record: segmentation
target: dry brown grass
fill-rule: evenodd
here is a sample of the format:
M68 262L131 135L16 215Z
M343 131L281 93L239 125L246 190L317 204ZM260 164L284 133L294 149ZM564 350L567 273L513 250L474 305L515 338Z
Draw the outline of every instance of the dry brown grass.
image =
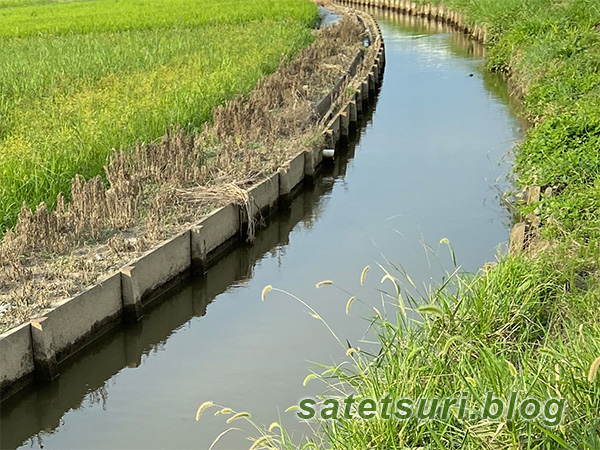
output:
M212 124L206 124L202 132L190 137L177 130L169 130L159 142L137 145L134 149L114 151L105 169L105 179L98 177L88 180L77 177L73 180L69 202L59 195L56 211L51 211L42 203L34 212L23 206L16 227L5 235L0 247L0 332L22 322L58 300L71 296L136 257L157 243L188 226L215 208L231 202L244 203L247 199L246 190L260 178L275 171L298 149L320 145L321 131L313 105L338 79L362 45L364 31L355 17L347 17L337 26L319 32L315 42L304 49L294 61L281 65L275 73L262 80L249 98L237 98L214 110Z

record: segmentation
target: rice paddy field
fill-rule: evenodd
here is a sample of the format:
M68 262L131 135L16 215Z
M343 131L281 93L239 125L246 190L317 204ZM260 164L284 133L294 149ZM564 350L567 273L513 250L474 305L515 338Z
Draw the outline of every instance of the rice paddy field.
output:
M190 133L199 130L210 117L213 108L236 95L250 92L261 77L274 71L284 59L289 59L314 38L311 30L317 18L317 7L307 0L104 0L80 1L0 0L0 234L13 225L24 202L33 210L41 201L53 208L58 193L69 193L72 178L77 174L87 178L101 174L112 148L129 148L139 141L147 142L159 138L169 128L177 126Z

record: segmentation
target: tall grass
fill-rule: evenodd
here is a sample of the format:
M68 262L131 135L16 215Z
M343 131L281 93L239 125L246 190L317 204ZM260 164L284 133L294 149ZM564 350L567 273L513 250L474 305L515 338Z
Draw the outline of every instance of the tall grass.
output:
M396 449L600 449L600 377L593 376L593 364L600 355L600 159L600 3L592 0L444 0L445 4L488 28L488 67L510 74L512 83L522 95L525 113L533 126L516 152L515 172L520 186L535 184L554 188L555 195L529 206L518 205L522 215L535 210L543 218L543 238L551 240L550 246L525 256L502 256L496 269L465 278L454 276L451 284L412 299L412 305L430 304L434 307L422 309L418 320L404 314L404 302L392 301L395 317L373 317L372 324L379 350L375 353L355 352L346 366L325 368L321 377L330 391L355 392L360 396L378 398L387 393L395 397L455 397L466 390L472 398L484 398L488 389L505 398L511 390L539 398L560 397L568 402L565 420L556 429L524 420L491 422L461 421L400 422L378 419L320 422L319 447L335 449L377 448ZM401 275L394 280L406 300Z
M80 174L87 178L99 174L112 148L133 146L137 140L149 141L163 135L166 128L176 124L189 132L196 131L209 119L212 108L237 94L249 92L260 78L276 69L281 60L296 53L312 39L311 27L316 19L315 5L303 0L234 0L219 2L207 0L153 0L146 2L131 0L101 0L62 2L9 2L0 4L0 202L0 232L13 224L23 202L32 207L43 201L52 206L59 192L68 193L73 175Z
M302 304L331 331L333 339L347 348L345 359L332 365L317 366L305 381L318 380L323 383L323 395L317 400L337 399L340 404L351 394L357 399L381 399L389 395L393 399L458 398L465 392L469 398L469 418L465 420L452 413L449 419L436 418L426 421L382 418L379 407L374 418L364 420L353 409L350 418L340 411L335 420L326 420L317 415L310 423L316 435L304 437L303 442L291 438L285 429L260 430L262 436L269 436L262 448L277 449L322 448L334 450L373 449L405 450L494 449L545 449L596 450L600 448L600 378L597 365L600 359L600 284L581 273L581 267L592 260L598 263L599 254L586 249L576 253L543 253L533 260L521 256L503 258L496 268L474 275L461 275L458 269L437 286L431 286L427 291L417 290L408 275L395 267L384 268L383 274L368 274L367 279L383 275L382 283L393 284L393 289L379 290L386 300L383 308L371 316L366 338L358 342L347 342L326 324L318 313L296 296L289 296ZM553 398L565 399L566 412L559 424L520 418L494 420L470 417L472 411L480 414L489 391L496 397L507 399L515 391L521 399L533 397L543 401ZM268 286L263 291L263 300L279 289ZM362 302L351 297L345 312Z
M489 390L501 398L513 391L541 399L556 397L567 399L566 417L557 428L534 421L489 421L433 420L426 422L385 420L379 417L368 420L340 417L335 421L317 420L314 442L301 448L358 449L540 449L600 449L600 377L597 372L600 353L600 98L600 4L594 0L444 0L445 4L488 29L488 68L506 72L522 98L527 117L533 125L516 152L515 172L519 186L536 185L553 188L553 195L531 205L518 204L519 213L539 212L543 225L542 240L525 255L499 257L497 268L470 276L451 275L444 285L412 297L404 274L387 277L397 288L389 295L388 316L377 314L370 319L375 351L363 343L364 350L349 351L346 362L333 366L325 366L315 372L328 394L343 397L348 394L379 399L388 394L395 398L453 397L467 391L472 399L484 399ZM273 447L298 448L282 438Z
M600 286L583 284L579 271L582 261L589 262L589 254L569 254L557 271L556 255L544 255L532 261L521 257L502 260L497 269L472 277L450 276L444 285L412 297L409 282L402 274L391 277L396 287L388 297L388 316L374 315L370 325L378 350L372 352L367 344L351 343L356 347L363 346L366 350L353 352L343 364L321 367L316 376L324 382L328 396L343 398L351 393L360 398L380 399L389 394L394 398L456 398L467 391L473 408L480 409L488 392L493 391L495 396L507 398L511 392L519 392L521 397L564 398L568 406L566 416L558 427L549 427L540 422L518 419L511 421L460 420L454 417L448 421L386 420L378 416L370 420L342 417L336 421L316 420L318 447L336 449L549 449L600 449L600 378L588 379L591 366L600 353Z

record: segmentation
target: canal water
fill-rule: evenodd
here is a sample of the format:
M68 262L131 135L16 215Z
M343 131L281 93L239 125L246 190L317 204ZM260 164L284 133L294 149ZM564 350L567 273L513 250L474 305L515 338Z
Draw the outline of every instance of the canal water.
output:
M261 290L269 284L295 294L316 309L341 338L359 346L368 324L369 309L356 301L347 317L344 306L352 294L381 309L379 264L403 266L417 285L440 279L453 265L446 246L438 244L442 238L448 238L463 269L476 272L486 261L495 260L498 248L506 245L512 218L501 205L498 189L509 169L504 157L522 133L509 102L508 90L500 78L484 71L483 49L473 41L426 21L387 14L377 16L384 35L387 55L384 81L375 107L332 167L326 168L314 187L303 190L288 210L275 215L257 237L255 246L235 248L202 278L186 281L164 301L158 301L139 323L101 338L64 364L59 378L48 387L27 389L1 404L1 448L208 448L217 435L229 427L223 417L206 412L199 422L194 421L197 407L207 400L252 414L255 421L267 425L281 418L297 436L308 430L284 409L325 388L313 380L304 388L303 381L315 364L342 361L346 354L321 323L310 316L304 306L285 295L272 291L262 303ZM215 448L248 448L251 443L245 437L253 431L241 422L233 423L244 430L227 433ZM359 281L365 265L372 266L363 287ZM321 280L333 280L335 286L314 287Z

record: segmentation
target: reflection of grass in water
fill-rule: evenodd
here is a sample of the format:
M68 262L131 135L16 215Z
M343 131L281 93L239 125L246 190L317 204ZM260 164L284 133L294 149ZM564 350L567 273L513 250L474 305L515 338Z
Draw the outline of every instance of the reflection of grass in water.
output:
M485 47L462 32L456 32L448 26L423 18L399 14L380 15L380 17L402 30L411 34L410 39L423 39L439 33L448 34L447 38L448 48L453 55L463 58L470 59L474 58L477 59L485 58L486 54ZM477 73L482 76L486 89L494 95L494 97L506 105L514 106L514 101L511 101L511 96L507 87L506 81L503 74L487 71L484 63L479 65L474 66Z
M76 174L91 177L101 172L111 148L132 145L138 140L151 140L163 135L166 127L176 124L188 131L194 131L210 118L211 109L236 94L250 91L258 79L278 67L283 55L292 55L310 41L316 8L308 2L262 0L215 2L204 0L158 0L142 3L132 0L104 0L38 3L25 1L2 5L0 72L0 229L12 225L23 201L33 207L42 201L53 204L58 192L69 192L71 179Z
M500 2L492 0L450 0L445 3L464 13L469 21L487 25L488 31L488 67L495 70L511 72L513 85L524 94L525 114L534 126L517 154L516 168L521 184L555 185L563 189L559 197L542 200L541 204L522 209L524 214L539 207L545 219L544 236L555 239L566 235L586 240L600 238L600 215L596 214L600 207L600 160L598 156L600 121L600 73L596 70L600 62L600 36L597 25L600 21L600 5L594 0L569 0L562 2L548 2L544 0L508 0Z

